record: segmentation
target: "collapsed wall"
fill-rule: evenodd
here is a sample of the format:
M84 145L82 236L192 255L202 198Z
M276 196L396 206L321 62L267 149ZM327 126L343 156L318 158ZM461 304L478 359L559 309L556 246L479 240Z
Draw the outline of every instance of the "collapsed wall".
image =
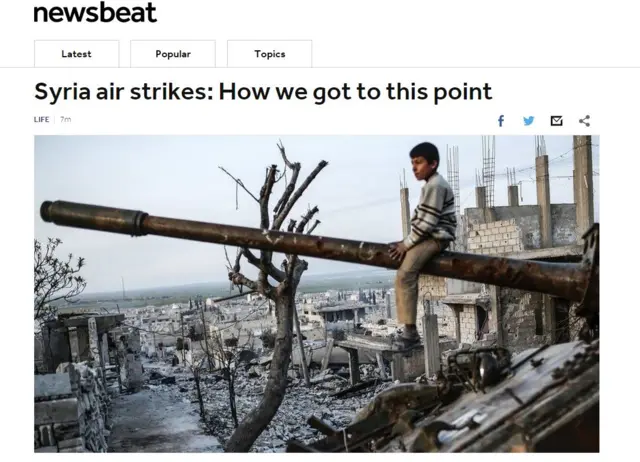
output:
M35 419L34 446L35 452L107 452L109 397L105 389L101 369L90 368L86 363L62 363L55 374L35 375Z

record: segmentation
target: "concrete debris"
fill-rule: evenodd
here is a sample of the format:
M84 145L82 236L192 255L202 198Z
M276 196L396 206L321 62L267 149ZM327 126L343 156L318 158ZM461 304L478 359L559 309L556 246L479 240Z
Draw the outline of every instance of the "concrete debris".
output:
M101 370L91 368L85 363L63 363L58 368L58 373L36 376L35 385L35 420L34 449L38 452L107 452L106 436L108 435L109 417L108 411L110 398L104 384Z
M299 371L290 370L289 384L283 402L271 423L255 443L251 452L285 452L287 441L293 438L310 443L321 435L307 424L307 419L313 415L337 428L341 428L351 423L358 411L365 406L376 394L393 384L389 381L378 381L368 388L342 398L331 397L334 393L350 387L348 380L349 373L346 367L334 370L312 371L311 387L307 388ZM224 445L234 430L230 407L228 385L219 372L209 373L202 371L200 385L207 417L206 422L209 431ZM255 408L262 398L269 370L260 364L265 362L263 358L251 360L247 367L238 367L234 386L236 394L236 406L239 422ZM194 404L196 409L198 401L195 382L192 373L164 366L156 370L151 369L152 365L145 365L149 379L147 387L157 393L174 393L176 399ZM361 378L370 380L379 376L379 369L372 364L360 365ZM387 377L391 373L387 368Z

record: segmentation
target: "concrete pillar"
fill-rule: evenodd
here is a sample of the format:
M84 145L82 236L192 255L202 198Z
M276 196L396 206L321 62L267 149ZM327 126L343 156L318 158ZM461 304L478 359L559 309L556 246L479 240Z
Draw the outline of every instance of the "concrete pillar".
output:
M515 207L519 206L519 194L518 185L512 185L508 186L508 205L511 207Z
M423 324L423 339L424 351L425 371L426 377L431 377L435 375L440 368L439 334L438 329L437 315L425 313Z
M544 316L544 330L550 344L555 344L557 339L557 324L555 306L554 299L550 295L542 294L542 300Z
M108 339L108 335L109 334L105 333L102 336L102 343L101 347L103 362L104 365L109 365L109 356Z
M545 155L536 157L536 178L537 200L540 212L541 248L547 248L552 247L552 234L551 213L548 156Z
M330 359L334 344L334 338L330 338L326 340L325 354L322 360L321 367L321 371L323 371L327 369L330 361Z
M491 319L490 330L495 329L497 340L497 345L503 347L505 346L504 338L503 317L502 307L500 301L500 287L496 286L490 286L489 291L491 303Z
M352 386L358 384L360 380L359 362L358 351L357 349L348 349L349 370L350 374L350 385Z
M69 338L69 342L71 354L71 359L74 363L79 361L80 355L78 338L77 331L77 327L69 327L68 330Z
M99 338L97 328L96 319L92 317L88 321L88 328L89 344L90 356L91 360L95 362L94 366L101 366L102 362L99 345Z
M574 167L573 173L573 196L574 204L577 204L578 202L578 192L577 188L576 171ZM575 153L574 155L574 165L575 167Z
M391 296L390 292L387 292L385 296L385 305L386 315L387 319L390 319L392 317L391 308Z
M396 353L392 357L391 366L391 370L392 380L395 381L404 382L406 377L405 372L403 358L401 354Z
M381 353L377 352L379 353L376 353L376 358L378 366L380 370L380 377L382 380L386 380L387 378L386 370L383 358Z
M579 238L590 228L594 221L593 173L592 162L592 153L591 136L573 136L574 154L574 170L576 213L577 230Z
M486 187L484 186L478 186L480 187L476 187L476 207L478 208L485 209L487 205L486 200Z
M411 229L410 212L409 196L409 192L408 188L402 188L400 191L401 208L403 233L403 237L405 237L409 234Z
M119 335L119 337L124 337L124 342L118 340L118 347L120 359L121 375L121 379L124 386L130 391L140 391L142 384L142 365L140 355L140 332L136 329L134 329L123 335Z

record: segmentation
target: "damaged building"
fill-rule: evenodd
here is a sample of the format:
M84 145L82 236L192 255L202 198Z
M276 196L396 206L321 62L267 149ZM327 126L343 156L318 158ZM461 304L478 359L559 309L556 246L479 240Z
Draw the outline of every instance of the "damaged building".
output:
M521 205L517 184L508 186L508 205L488 206L486 185L476 187L476 207L465 209L464 215L460 216L458 226L459 235L455 245L455 251L494 256L553 262L580 262L582 255L581 237L594 222L594 209L592 157L591 143L583 136L574 136L574 203L552 204L550 200L549 159L546 154L536 155L535 163L537 203L533 205ZM538 293L425 275L420 278L420 295L424 303L419 309L419 320L424 313L425 305L437 318L439 336L445 335L467 344L482 342L497 344L516 351L549 343L567 341L572 337L569 301Z

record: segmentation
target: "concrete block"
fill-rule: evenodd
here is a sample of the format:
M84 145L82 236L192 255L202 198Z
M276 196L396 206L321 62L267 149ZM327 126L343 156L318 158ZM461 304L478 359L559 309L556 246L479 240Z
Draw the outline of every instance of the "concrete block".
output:
M57 374L35 375L34 378L34 396L36 399L41 398L49 398L57 396L67 396L72 394L71 383L69 374L65 373L55 373Z
M502 226L498 228L498 232L499 234L503 234L506 233L507 229L506 227Z
M35 425L46 425L56 423L72 422L77 420L80 413L80 409L77 398L69 398L65 399L52 401L36 402L34 408Z
M73 422L57 424L53 424L53 430L55 438L59 441L64 440L68 440L74 438L80 437L82 433L81 432L81 426L79 421L77 422Z
M58 444L58 448L62 450L63 449L71 448L77 446L84 446L84 440L82 437L78 437L72 439L60 441Z
M515 239L508 239L507 244L507 245L514 246L518 244L517 240Z
M491 222L487 224L487 229L491 229L491 230L495 228L496 227L496 223L495 222Z
M53 429L51 425L43 425L38 428L40 445L45 446L52 446L56 444L56 438L55 440Z
M62 449L59 450L60 453L66 453L83 452L87 452L84 446L74 446L74 447Z
M480 230L486 230L487 228L487 224L480 224L479 227Z
M487 234L487 230L478 230L480 231L476 231L477 235L481 236L485 236Z
M514 247L512 246L506 246L505 248L505 252L507 253L511 253L514 252Z
M511 233L513 232L517 232L517 228L514 224L507 226L507 232Z
M53 452L57 454L58 450L57 446L45 446L47 447L42 447L35 449L35 452L38 453L49 453Z

